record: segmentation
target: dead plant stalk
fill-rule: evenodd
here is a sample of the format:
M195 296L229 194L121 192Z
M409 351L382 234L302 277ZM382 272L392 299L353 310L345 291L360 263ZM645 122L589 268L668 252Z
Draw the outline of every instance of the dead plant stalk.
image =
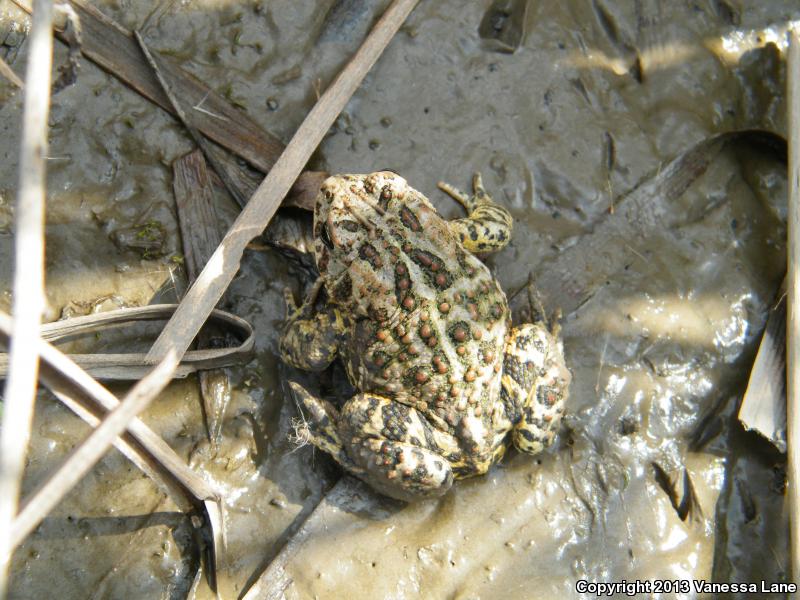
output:
M792 581L800 582L800 494L800 357L797 352L800 339L800 283L797 276L800 265L800 179L800 40L797 29L793 27L789 33L790 41L787 65L789 140L788 252L788 271L787 370L787 422L789 502L791 541L791 567Z
M22 144L20 156L19 187L15 212L15 268L13 286L13 327L10 345L9 370L4 393L3 420L0 432L0 599L5 598L8 579L8 564L12 546L10 525L17 511L26 455L30 436L37 383L38 359L37 345L44 304L44 217L46 182L47 131L50 103L51 72L53 57L53 0L35 0L25 84Z
M188 467L183 459L178 456L163 439L138 418L133 418L126 427L138 447L121 438L117 439L118 449L147 474L171 497L182 510L191 510L192 506L204 500L216 500L217 494L207 482ZM40 367L39 378L59 399L92 427L99 425L100 421L96 415L113 411L121 404L117 397L63 353L45 340L39 340L37 350L40 356ZM0 310L0 342L10 335L12 321L6 313Z
M0 75L4 76L7 79L17 87L21 89L25 88L24 87L24 83L22 81L5 61L0 57Z
M77 448L73 450L57 471L35 490L11 526L11 540L12 546L19 544L89 471L103 456L128 425L164 388L170 382L179 362L174 352L169 352L167 356L146 376L136 384L117 407L105 417L101 423Z

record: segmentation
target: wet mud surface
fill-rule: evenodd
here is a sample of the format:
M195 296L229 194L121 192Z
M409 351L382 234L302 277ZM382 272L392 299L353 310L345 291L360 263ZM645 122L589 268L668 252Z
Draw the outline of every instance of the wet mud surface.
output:
M770 304L785 272L785 166L756 147L726 147L679 199L653 207L679 217L611 242L629 250L629 260L599 280L588 301L564 314L565 350L574 377L567 416L556 447L537 458L512 454L484 478L460 482L443 499L411 505L381 500L360 485L326 499L325 518L300 527L340 476L327 456L290 442L295 409L283 381L306 376L282 365L276 351L286 285L298 292L304 275L281 255L258 245L247 252L223 306L254 324L257 356L244 367L229 370L233 391L218 449L207 442L196 377L173 383L142 416L188 463L224 491L229 545L218 581L222 598L239 598L277 555L284 559L282 593L289 598L333 597L576 598L575 582L667 578L783 581L789 568L783 456L737 423L736 413ZM793 2L541 2L420 2L316 152L311 166L333 172L367 172L388 168L401 174L447 217L461 216L460 206L435 189L440 179L466 189L474 170L516 219L513 241L487 262L509 296L523 288L531 272L546 280L561 255L619 213L620 199L696 143L720 132L759 127L785 136L783 30L800 12ZM47 319L173 299L185 288L170 164L194 146L177 121L84 59L76 82L52 97L47 217ZM127 28L140 28L152 48L171 56L285 142L388 3L347 0L319 2L138 2L119 0L94 3ZM12 597L117 598L182 598L188 594L200 560L189 519L138 470L114 449L16 552L12 566ZM23 95L0 79L0 308L9 311L13 248L13 216ZM89 428L44 391L38 399L24 490L28 494L86 434ZM26 18L9 2L0 0L0 55L24 75ZM154 222L159 230L158 256L126 242ZM119 339L101 333L91 347L118 351ZM225 229L237 213L231 201L218 209ZM144 332L123 341L131 351L147 345ZM297 531L304 541L288 554L281 550ZM543 289L550 310L565 301ZM518 316L524 314L523 293L512 300ZM68 52L59 43L55 63L64 63ZM604 249L585 246L601 265Z

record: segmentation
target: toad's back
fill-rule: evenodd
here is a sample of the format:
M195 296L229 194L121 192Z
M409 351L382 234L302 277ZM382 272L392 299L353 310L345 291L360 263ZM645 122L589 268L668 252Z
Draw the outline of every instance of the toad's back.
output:
M315 217L316 257L330 300L352 318L352 325L341 351L354 385L360 390L381 394L417 408L442 427L451 430L461 416L468 413L478 417L489 411L498 394L504 342L509 325L509 313L504 293L481 261L463 248L461 243L424 195L407 185L404 179L388 171L364 175L348 175L329 178L322 186Z

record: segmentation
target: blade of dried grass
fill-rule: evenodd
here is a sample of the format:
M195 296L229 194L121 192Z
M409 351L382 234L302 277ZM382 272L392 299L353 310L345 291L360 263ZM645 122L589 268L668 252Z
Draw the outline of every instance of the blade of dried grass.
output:
M17 87L21 89L25 88L24 87L24 83L22 81L5 61L0 57L0 74L7 79Z
M20 490L30 433L37 382L38 356L36 347L44 304L44 212L46 185L47 130L50 102L50 90L53 49L52 27L53 19L53 0L35 0L29 41L30 47L26 72L19 188L15 213L15 267L13 287L13 310L14 318L10 348L9 371L4 393L3 424L0 434L0 599L6 596L8 564L12 547L10 524L18 509Z
M244 249L251 240L262 233L304 166L363 79L419 0L394 0L376 24L357 52L311 110L271 170L242 211L184 298L148 354L148 359L155 363L173 348L181 357L237 272Z
M87 473L105 454L119 435L123 433L132 419L148 406L153 399L163 390L170 381L179 361L175 352L170 352L152 371L135 385L118 406L104 418L99 426L76 448L69 455L56 472L40 485L32 494L11 526L11 539L12 549L18 545Z
M187 503L196 504L203 500L214 500L218 495L205 480L190 469L163 439L138 418L133 418L127 427L132 440L117 441L128 446L127 451L122 447L118 448L165 489L182 509L188 509ZM66 355L47 342L40 339L37 350L41 358L40 378L61 401L93 427L99 423L102 416L118 407L120 403L116 396L93 378ZM11 318L0 310L0 341L7 339L10 333ZM181 502L182 494L190 500Z
M33 12L33 6L29 0L12 0L12 2L22 10L30 14Z
M167 304L125 308L91 315L80 316L43 325L40 330L41 338L51 341L88 334L129 325L137 321L164 320L173 314L176 305ZM177 379L199 370L245 364L251 359L255 340L252 327L244 320L224 311L214 309L211 320L225 331L234 334L241 340L240 346L191 351L185 354L175 375ZM144 362L145 353L101 354L71 354L70 359L97 379L137 380L147 374L151 366ZM8 355L0 352L0 379L7 373Z
M205 521L211 532L212 565L227 542L222 524L223 509L217 494L207 482L186 465L165 441L135 416L127 425L128 432L115 440L114 445L162 488L185 513L197 507L204 515ZM38 349L42 362L40 377L58 399L85 421L95 427L101 422L99 417L117 408L120 403L118 399L69 358L47 342L40 339ZM7 341L11 328L11 318L0 310L0 341Z
M173 164L173 190L184 252L184 262L190 283L195 279L221 240L219 221L215 210L212 184L203 154L199 149L175 160ZM220 442L225 414L231 399L231 388L229 378L224 370L200 370L198 375L208 434L212 447L216 448ZM220 333L205 328L197 335L196 348L212 348L214 337Z
M746 429L754 430L771 442L782 452L786 451L786 280L785 277L777 294L776 302L770 308L768 318L738 413L738 418Z
M800 359L797 352L800 339L800 284L798 269L800 265L800 39L797 29L793 27L789 32L790 40L787 67L789 142L788 249L788 266L787 303L788 307L787 330L787 396L788 490L791 542L791 565L792 581L800 580Z
M175 64L168 56L156 55L151 57L164 78L170 82L174 95L180 97L184 105L192 109L183 117L208 139L204 152L213 156L214 169L225 171L225 185L242 192L235 195L235 199L243 206L264 178L259 172L253 181L248 168L243 168L236 158L241 157L262 172L268 172L284 146L279 140L258 126L241 111ZM171 102L160 85L152 65L148 64L138 47L132 33L90 5L72 0L73 4L61 5L66 10L72 10L81 24L81 51L85 57L127 85L133 90L170 112L174 112ZM283 204L312 208L318 187L316 183L323 180L327 174L308 171L301 174ZM22 0L13 0L24 12L31 13L30 4ZM68 42L64 35L62 41Z
M205 157L225 186L227 190L241 207L248 201L242 194L241 190L229 176L225 166L216 160L216 154L212 148L212 143L205 138L196 128L189 123L185 113L170 84L162 72L143 38L138 30L133 31L134 36L163 91L171 104L175 114L203 153Z
M176 85L176 89L185 106L193 107L187 114L189 121L209 138L225 146L257 168L265 172L271 168L283 148L278 139L258 125L255 121L189 73L178 66L177 61L165 56L155 56L161 68ZM138 46L130 31L111 19L86 0L68 0L81 24L81 52L83 56L126 84L143 96L171 112L171 105L154 76L150 67L143 58ZM12 0L23 10L30 12L29 3L23 0Z

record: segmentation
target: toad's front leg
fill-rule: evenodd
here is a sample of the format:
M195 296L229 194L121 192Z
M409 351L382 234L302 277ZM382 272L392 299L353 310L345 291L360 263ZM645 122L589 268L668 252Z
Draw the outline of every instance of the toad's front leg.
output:
M453 482L453 473L449 463L433 440L436 434L423 416L413 408L381 396L370 394L359 394L347 401L340 414L328 403L314 396L293 382L291 388L305 421L298 429L298 438L306 440L332 455L341 466L382 493L395 498L408 501L440 496L447 492Z
M485 190L480 173L476 173L473 177L473 195L469 196L453 186L443 182L439 182L438 187L463 205L468 213L468 217L448 222L450 229L460 240L465 249L474 253L485 253L499 251L507 245L510 239L513 223L510 213L503 207L496 203Z
M284 291L287 308L287 318L279 346L281 355L284 361L297 368L310 371L321 371L328 367L336 357L340 345L346 333L347 324L345 319L338 309L330 306L319 312L315 312L314 307L324 281L318 278L302 305L298 308L289 289Z

